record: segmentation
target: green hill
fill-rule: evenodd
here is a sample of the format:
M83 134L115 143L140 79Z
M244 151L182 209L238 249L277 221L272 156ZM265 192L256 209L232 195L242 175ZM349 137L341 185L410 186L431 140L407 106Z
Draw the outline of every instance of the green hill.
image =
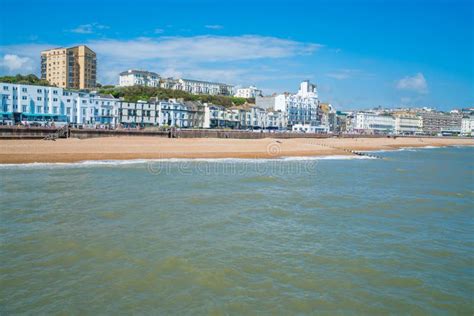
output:
M230 107L234 105L241 105L247 102L254 103L253 99L240 98L236 97L226 96L199 95L195 95L182 91L151 87L134 86L132 87L123 87L105 86L98 89L98 92L104 94L110 94L116 97L123 97L126 101L135 102L139 100L147 100L152 97L157 97L161 99L180 98L184 99L186 101L199 101Z

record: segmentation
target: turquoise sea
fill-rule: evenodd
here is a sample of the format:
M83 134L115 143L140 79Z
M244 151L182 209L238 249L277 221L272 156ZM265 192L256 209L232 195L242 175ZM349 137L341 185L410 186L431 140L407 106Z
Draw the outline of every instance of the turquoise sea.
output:
M223 315L365 314L381 315L390 314L473 315L474 309L474 147L429 148L376 153L385 159L322 159L158 161L111 162L49 165L0 166L0 314L65 314L136 314Z

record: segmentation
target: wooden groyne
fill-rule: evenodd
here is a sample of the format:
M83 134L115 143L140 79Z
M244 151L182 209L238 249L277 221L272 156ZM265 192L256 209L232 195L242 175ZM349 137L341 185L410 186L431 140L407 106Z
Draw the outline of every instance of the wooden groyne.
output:
M353 154L359 156L363 156L378 159L383 159L383 157L367 152L362 151L358 151L345 148L331 146L323 143L317 143L318 147L319 146L330 148L334 150L338 150Z

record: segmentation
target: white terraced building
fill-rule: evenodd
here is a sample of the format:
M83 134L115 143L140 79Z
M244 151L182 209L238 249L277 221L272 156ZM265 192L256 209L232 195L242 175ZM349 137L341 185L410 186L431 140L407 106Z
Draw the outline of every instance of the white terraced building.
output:
M461 123L461 135L466 136L474 136L474 115L470 115L470 116L463 117Z
M132 102L118 101L118 107L119 117L118 121L123 125L127 127L131 127L151 125L154 126L159 125L160 111L159 104L152 104L145 102Z
M137 86L160 87L160 76L156 73L147 71L131 69L120 73L119 78L119 85L122 87L133 86Z
M53 124L59 126L69 123L78 124L102 124L115 125L115 118L117 114L115 107L115 99L111 96L105 96L93 93L86 93L48 86L28 85L20 84L0 83L0 123L10 125L21 123L31 125L44 125Z
M415 115L403 114L394 114L395 124L395 133L401 135L413 135L422 133L423 125L423 119L419 116Z
M228 109L221 106L212 105L209 106L210 112L210 127L213 128L219 127L220 128L247 129L262 130L260 129L273 130L286 130L287 124L285 113L281 112L282 111L269 110L255 106L245 107L236 107Z
M354 122L353 127L355 131L359 132L382 133L393 133L395 130L395 120L393 116L389 115L382 115L377 113L369 112L357 112L354 117Z
M234 96L236 97L249 98L255 98L258 96L262 96L262 90L257 89L257 87L253 86L249 86L251 87L243 88L239 88Z
M226 96L233 95L233 86L228 84L187 79L179 79L167 78L161 80L160 86L163 88L184 91L193 94L225 95Z

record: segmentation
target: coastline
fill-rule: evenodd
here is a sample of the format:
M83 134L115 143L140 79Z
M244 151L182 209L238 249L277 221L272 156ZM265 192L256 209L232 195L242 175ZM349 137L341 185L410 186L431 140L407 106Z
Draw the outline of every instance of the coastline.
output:
M0 140L0 164L55 163L73 163L87 161L129 160L184 159L221 159L225 158L244 159L269 159L291 157L311 157L356 156L348 151L356 151L360 152L397 150L403 148L435 147L452 146L474 146L474 139L435 138L409 137L385 138L338 138L316 139L301 138L289 139L219 139L215 138L173 139L154 137L106 137L86 139L59 139L55 141L31 140Z

